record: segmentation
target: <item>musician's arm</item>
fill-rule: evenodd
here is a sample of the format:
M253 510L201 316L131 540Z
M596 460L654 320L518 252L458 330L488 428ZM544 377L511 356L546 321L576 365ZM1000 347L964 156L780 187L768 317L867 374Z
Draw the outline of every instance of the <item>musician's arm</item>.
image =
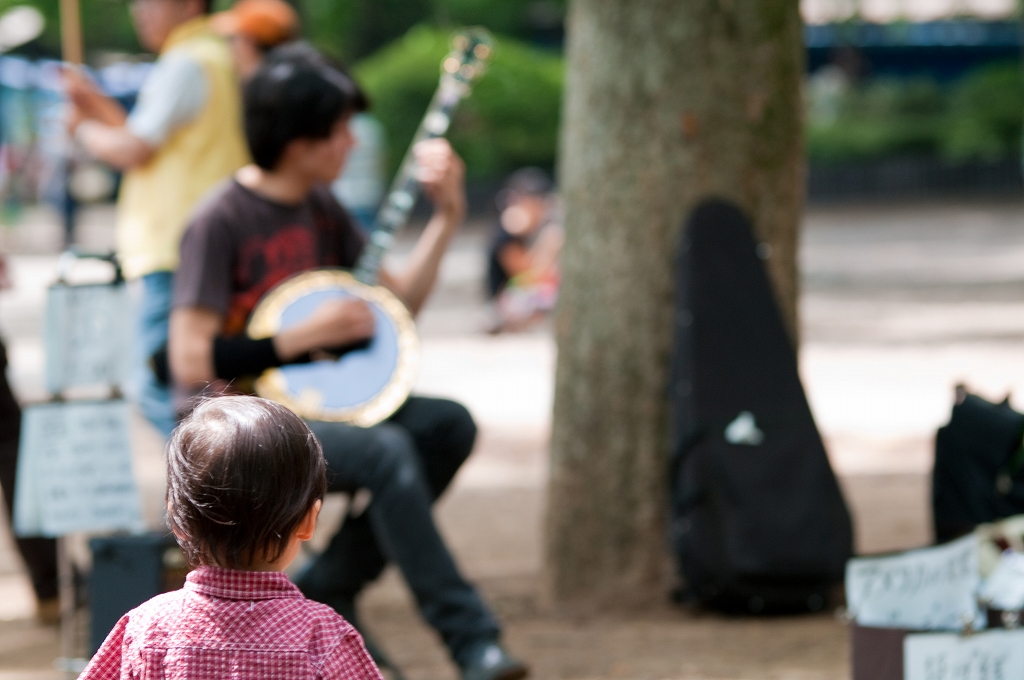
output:
M399 274L393 274L386 271L381 271L381 283L390 289L404 301L414 316L419 312L435 283L440 263L453 235L462 221L462 214L446 216L435 212L416 245L406 267Z
M415 149L418 166L418 178L425 192L435 204L435 211L415 247L404 270L399 273L381 272L381 282L403 300L414 315L418 313L434 285L442 258L452 238L464 219L466 211L466 199L464 185L465 166L460 158L454 153L446 140L437 139L419 143Z
M325 302L306 320L281 332L269 340L251 340L244 338L219 338L223 323L222 315L204 307L177 308L171 313L168 346L168 360L170 371L175 383L186 388L205 385L218 378L232 379L241 375L258 374L264 369L301 360L314 350L344 346L372 337L374 330L374 319L371 311L362 302L351 300Z
M204 385L216 379L213 358L213 343L222 326L222 316L215 311L200 307L174 309L170 317L168 347L168 363L175 383L184 387L191 387L195 385Z
M145 165L153 156L157 149L146 141L132 133L126 126L113 126L91 119L82 121L76 125L75 136L94 157L118 169L127 170Z

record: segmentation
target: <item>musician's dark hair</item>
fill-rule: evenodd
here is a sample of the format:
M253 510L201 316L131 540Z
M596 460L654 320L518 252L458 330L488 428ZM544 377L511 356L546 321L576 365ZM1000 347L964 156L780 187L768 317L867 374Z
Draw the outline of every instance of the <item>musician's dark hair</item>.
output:
M243 93L245 134L254 162L263 169L272 170L278 163L286 147L291 141L304 138L323 139L329 137L336 122L347 115L366 110L369 105L368 99L341 64L324 56L307 43L296 41L271 51L261 66L245 84Z
M303 421L284 406L257 397L227 396L202 400L176 430L169 442L167 456L167 520L190 563L240 569L254 565L260 559L271 562L281 557L294 531L317 500L322 499L326 491L326 466L320 444Z

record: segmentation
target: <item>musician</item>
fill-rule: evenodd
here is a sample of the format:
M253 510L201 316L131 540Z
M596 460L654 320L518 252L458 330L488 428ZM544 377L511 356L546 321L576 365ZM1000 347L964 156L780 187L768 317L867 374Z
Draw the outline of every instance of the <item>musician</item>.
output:
M131 0L131 14L141 44L160 55L141 90L132 115L127 115L118 103L99 92L89 79L73 68L66 71L66 89L73 106L69 127L86 150L105 163L125 171L118 200L117 221L117 250L124 273L130 279L141 280L142 296L138 313L137 343L141 360L138 369L138 402L143 414L166 436L176 424L170 393L157 380L144 361L166 342L173 272L177 265L179 240L197 199L249 160L241 128L241 103L231 54L226 43L209 29L210 0Z
M339 174L353 142L347 123L352 115L366 108L366 99L343 70L302 56L269 60L250 79L244 89L245 129L254 163L243 168L207 201L191 222L182 241L170 327L169 364L178 387L193 391L216 381L229 381L255 375L269 367L307 359L310 353L366 339L374 334L374 318L365 303L351 299L326 302L304 322L265 340L247 340L242 331L257 301L281 279L315 267L353 267L364 244L363 237L326 186ZM453 401L412 396L389 420L368 429L332 422L308 422L325 450L330 491L369 490L373 497L364 513L348 517L328 547L295 582L308 597L330 605L358 628L355 599L364 586L379 576L388 560L396 562L414 594L423 618L438 632L466 680L510 680L524 676L528 670L501 647L498 623L473 586L462 577L432 519L431 504L441 495L471 451L477 429L465 408ZM382 272L381 281L417 313L431 291L443 253L465 216L464 165L445 140L431 140L415 147L422 187L435 208L403 272ZM387 664L371 639L367 641L372 653Z

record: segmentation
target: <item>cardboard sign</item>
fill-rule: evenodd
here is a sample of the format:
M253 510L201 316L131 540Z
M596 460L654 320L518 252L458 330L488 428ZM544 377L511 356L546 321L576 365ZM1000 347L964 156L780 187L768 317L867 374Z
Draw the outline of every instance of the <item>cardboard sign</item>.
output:
M123 385L129 376L131 355L129 324L130 303L125 284L55 285L48 289L47 297L45 350L46 354L46 388L52 393L58 393L69 387L95 385Z
M80 531L125 530L140 531L144 529L136 487L132 473L128 405L122 400L42 404L28 407L23 412L14 508L14 525L17 536L57 536Z
M1024 678L1024 630L995 630L966 636L947 634L922 634L908 635L904 642L904 680L1008 680L1012 678Z
M978 565L978 538L972 535L947 544L886 557L853 559L848 562L846 572L847 607L860 625L930 630L960 630L970 621L979 628L982 624L975 596L980 580Z

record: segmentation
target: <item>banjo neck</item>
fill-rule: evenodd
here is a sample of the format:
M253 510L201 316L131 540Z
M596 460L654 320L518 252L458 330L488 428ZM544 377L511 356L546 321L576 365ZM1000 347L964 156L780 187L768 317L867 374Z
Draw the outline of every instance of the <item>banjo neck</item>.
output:
M420 184L416 177L416 162L412 149L418 142L443 136L450 126L452 117L458 105L469 93L473 82L480 77L493 50L490 36L484 29L475 28L455 34L452 40L452 50L443 61L440 83L404 157L387 195L378 212L367 242L353 272L355 279L367 285L377 285L384 255L394 242L396 233L404 226L420 193Z

